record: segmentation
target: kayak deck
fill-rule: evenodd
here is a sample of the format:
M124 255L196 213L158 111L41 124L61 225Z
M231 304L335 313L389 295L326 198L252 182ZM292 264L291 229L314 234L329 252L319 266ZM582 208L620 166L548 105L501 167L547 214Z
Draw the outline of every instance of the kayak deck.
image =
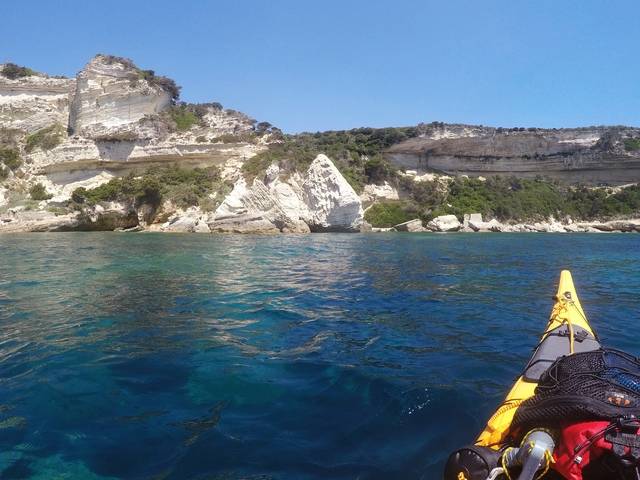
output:
M507 439L510 427L517 408L521 403L533 395L541 375L557 358L580 351L596 350L600 347L596 336L585 315L577 295L571 274L567 269L561 273L554 305L547 325L541 339L523 373L516 381L503 402L489 420L485 428L477 438L476 445L500 449Z

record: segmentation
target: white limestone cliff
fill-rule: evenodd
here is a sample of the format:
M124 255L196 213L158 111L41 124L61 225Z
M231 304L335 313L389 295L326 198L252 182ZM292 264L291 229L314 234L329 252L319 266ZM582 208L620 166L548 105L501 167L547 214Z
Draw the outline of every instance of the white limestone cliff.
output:
M150 136L150 132L141 129L138 123L144 116L159 113L171 104L171 94L159 86L153 85L143 77L141 71L132 65L109 56L96 55L77 76L76 87L70 109L69 125L74 134L90 138L121 138L136 139Z
M398 224L391 228L391 230L401 232L410 232L414 233L427 231L423 226L421 219L414 219L409 221Z
M304 233L311 231L359 231L363 221L362 206L359 198L327 156L319 155L310 166L304 177L298 174L290 175L285 181L280 178L278 166L273 165L268 169L263 180L254 179L250 186L242 177L235 184L233 190L217 209L209 225L212 232L232 232L273 233L277 232Z
M364 186L363 191L360 195L360 200L365 208L371 205L377 201L392 200L390 201L399 200L399 191L391 185L385 181L382 185L370 184Z
M242 177L236 183L232 191L217 209L209 226L212 231L233 233L237 232L272 233L278 232L305 233L310 230L303 218L306 213L295 206L302 205L291 186L276 179L269 182L269 186L259 179L254 179L252 185L248 186Z
M158 82L157 77L136 67L130 60L98 54L73 79L54 78L31 71L26 75L14 79L4 76L0 64L0 147L18 148L22 162L18 170L8 172L8 179L2 183L4 188L26 191L34 184L43 183L54 197L52 201L59 203L69 199L72 191L77 187L93 188L116 176L144 171L147 167L178 164L186 168L218 166L224 180L238 180L243 163L268 147L269 135L254 135L255 121L240 112L224 109L217 103L198 105L198 121L187 129L179 130L171 126L171 93L165 90L167 84ZM45 149L38 143L27 149L28 135L53 129L57 140Z
M30 133L54 124L58 124L66 126L69 114L69 101L71 92L75 89L75 79L61 78L53 78L37 73L26 77L14 79L10 79L0 75L0 128L10 129ZM5 65L0 65L1 71Z
M177 209L170 217L167 221L161 224L153 224L148 229L152 231L173 232L200 233L210 233L211 231L208 226L209 214L203 211L198 207L190 207L185 210Z
M224 109L218 103L189 105L190 113L197 112L197 120L186 127L179 127L175 116L186 105L175 105L177 88L172 81L136 67L130 60L98 54L73 78L56 78L26 70L17 78L5 77L0 64L0 147L18 150L21 164L4 169L0 187L0 231L130 228L178 232L281 232L364 231L367 225L363 219L363 205L368 207L376 202L405 200L406 180L435 182L445 194L452 178L418 168L398 174L404 177L397 188L388 183L366 186L359 197L327 155L318 155L306 172L291 171L281 172L277 165L270 166L264 177L245 181L242 169L254 156L283 138L241 113ZM219 167L222 179L216 180L217 193L202 202L207 212L197 207L179 208L167 201L160 205L90 205L68 204L72 192L79 187L92 189L112 179L134 172L140 174L148 168L169 165L184 167ZM389 152L425 160L423 147L430 142L442 150L440 157L457 156L466 149L455 145L466 145L482 152L500 147L521 150L520 139L528 146L541 135L553 135L562 148L601 148L591 128L552 133L518 132L500 133L487 127L431 125L420 136L406 140L403 147ZM572 231L640 231L640 222L628 219L610 222L575 223L550 219L533 223L503 224L494 219L487 222L479 215L468 215L463 225L453 216L437 217L426 227L433 231L557 232ZM29 190L40 183L53 198L40 201L30 199ZM395 226L395 230L420 231L424 229L420 219ZM639 155L622 152L619 139L612 151L626 161ZM55 134L54 142L33 141L44 134L43 130ZM489 132L502 138L499 146L483 139ZM624 127L619 135L638 136L638 130ZM234 189L214 211L224 193L232 184ZM607 132L596 126L599 135Z
M455 215L443 215L437 217L433 219L428 223L426 228L432 231L439 232L449 232L458 231L462 226Z
M361 200L353 189L326 155L320 154L314 160L307 171L305 181L302 186L304 197L304 201L311 214L309 225L311 231L359 231L363 221L363 212Z

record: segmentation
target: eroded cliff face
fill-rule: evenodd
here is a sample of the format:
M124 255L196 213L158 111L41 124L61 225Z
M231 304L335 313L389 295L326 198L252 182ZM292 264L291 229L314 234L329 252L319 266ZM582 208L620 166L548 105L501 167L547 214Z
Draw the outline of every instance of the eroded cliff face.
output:
M218 208L209 224L210 230L220 232L243 232L250 231L264 233L307 233L311 231L359 232L363 224L363 212L361 200L328 157L324 155L318 155L303 175L298 173L287 176L286 180L282 179L278 168L275 164L270 166L263 179L254 179L250 187L243 178L237 181L232 192Z
M13 79L0 75L0 148L18 148L22 162L19 168L8 170L4 187L10 190L28 190L30 184L42 183L58 202L78 187L95 187L113 177L153 166L177 164L192 167L219 166L224 177L233 181L239 177L241 164L268 146L268 136L252 136L256 121L239 112L224 109L218 104L196 105L197 120L186 126L176 126L171 113L178 107L173 105L178 87L170 80L140 69L127 59L97 54L73 79L49 77L35 72Z
M309 224L312 231L359 231L363 221L363 211L360 198L332 162L326 155L321 154L317 156L310 166L307 172L307 177L303 185L304 200L311 214Z
M149 128L143 128L137 123L146 116L159 113L167 108L171 103L171 94L160 86L151 84L136 67L116 58L103 55L96 55L77 76L69 114L69 128L73 134L86 138L108 140L154 138L158 133Z
M20 132L30 133L54 124L66 125L68 120L70 96L75 88L75 79L59 78L52 78L42 74L34 74L27 77L12 79L0 75L0 128L16 130ZM4 69L4 65L0 65L0 70Z
M357 231L362 223L362 207L359 198L331 161L324 154L318 157L306 173L290 172L281 176L277 164L271 166L264 177L246 181L241 170L244 163L279 138L267 123L260 124L240 112L223 109L218 103L190 105L177 103L179 88L172 80L139 68L128 59L98 54L73 79L53 78L13 65L14 79L7 78L0 69L0 146L9 157L11 168L0 165L4 177L0 199L0 231L87 230L121 228L142 228L159 231L220 232L289 232L306 233L312 230L334 230ZM198 206L181 208L168 199L159 205L131 201L93 204L68 206L73 192L80 187L90 190L131 171L142 172L149 166L176 165L183 167L219 167L223 183L235 185L215 211L205 211ZM26 194L36 184L42 185L50 198L36 202ZM219 192L210 196L209 206L219 201ZM19 166L11 159L17 152L20 158Z
M627 139L640 137L640 129L624 127L599 127L572 129L506 129L440 124L419 136L394 145L386 153L387 158L400 167L421 172L432 171L456 175L486 176L491 175L512 175L524 178L543 176L571 183L604 184L626 184L640 181L640 152L626 150L623 142Z

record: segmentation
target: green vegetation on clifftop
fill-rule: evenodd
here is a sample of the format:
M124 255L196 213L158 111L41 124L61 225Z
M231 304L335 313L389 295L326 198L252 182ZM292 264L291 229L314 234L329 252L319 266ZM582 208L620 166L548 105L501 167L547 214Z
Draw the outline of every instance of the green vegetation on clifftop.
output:
M184 131L189 130L193 126L199 123L201 119L194 111L190 109L185 105L177 105L171 107L168 112L170 117L178 131Z
M630 151L635 151L640 150L640 138L629 138L624 140L624 142L625 150Z
M119 178L115 178L104 184L92 189L78 188L72 193L72 201L77 205L94 205L101 202L116 201L138 205L145 203L157 206L164 200L172 200L178 207L185 208L198 205L205 210L215 209L216 203L229 188L221 181L219 169L212 167L204 169L198 168L190 169L174 166L162 168L158 167L148 169L141 175L132 174ZM217 199L209 198L213 194Z
M20 158L19 151L15 148L8 148L0 147L0 181L4 180L8 177L10 169L12 171L17 169L22 165L22 161Z
M473 178L458 177L448 182L438 181L415 182L405 176L398 185L406 198L401 202L381 202L368 209L364 218L375 227L387 227L407 220L409 216L427 221L439 215L455 214L461 221L465 213L482 213L485 218L495 218L507 222L541 221L553 216L559 220L568 216L576 220L601 220L640 214L640 186L636 185L624 188L590 188L583 186L569 186L539 178L535 179L520 179L513 177L490 177L485 181Z
M132 85L135 85L141 79L145 80L151 85L161 88L171 96L172 101L177 102L179 98L181 87L177 85L175 81L167 77L158 75L152 70L143 70L136 66L132 60L127 58L112 55L98 54L102 58L105 63L110 64L118 63L134 71L130 80Z
M27 67L17 65L13 63L5 63L1 71L2 75L7 78L13 80L26 77L35 75L36 73L35 71Z
M389 228L416 218L419 214L414 205L406 202L396 201L387 201L374 204L366 210L364 219L374 227Z
M39 201L51 199L53 195L49 194L46 189L42 184L38 183L30 187L29 193L32 200Z
M286 171L304 171L318 154L323 153L330 157L343 175L356 191L360 192L366 183L376 183L395 178L395 170L380 154L393 144L418 135L419 131L418 127L402 127L400 128L361 128L345 131L332 131L291 135L285 135L280 143L274 144L266 151L248 160L243 167L243 173L250 178L262 175L271 163L279 163L280 167Z

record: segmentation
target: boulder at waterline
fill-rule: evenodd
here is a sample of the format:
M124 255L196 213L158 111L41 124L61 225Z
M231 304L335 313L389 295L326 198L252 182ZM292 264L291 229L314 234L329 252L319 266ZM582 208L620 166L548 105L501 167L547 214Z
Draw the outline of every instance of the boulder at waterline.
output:
M421 219L414 219L409 221L398 224L393 227L393 230L401 232L423 232L426 230L423 226Z
M321 153L314 159L307 172L303 187L304 200L310 212L309 226L312 231L337 231L358 232L363 221L363 210L360 198L328 157Z
M455 215L443 215L433 218L427 225L427 229L432 231L439 232L449 232L458 231L462 226Z

